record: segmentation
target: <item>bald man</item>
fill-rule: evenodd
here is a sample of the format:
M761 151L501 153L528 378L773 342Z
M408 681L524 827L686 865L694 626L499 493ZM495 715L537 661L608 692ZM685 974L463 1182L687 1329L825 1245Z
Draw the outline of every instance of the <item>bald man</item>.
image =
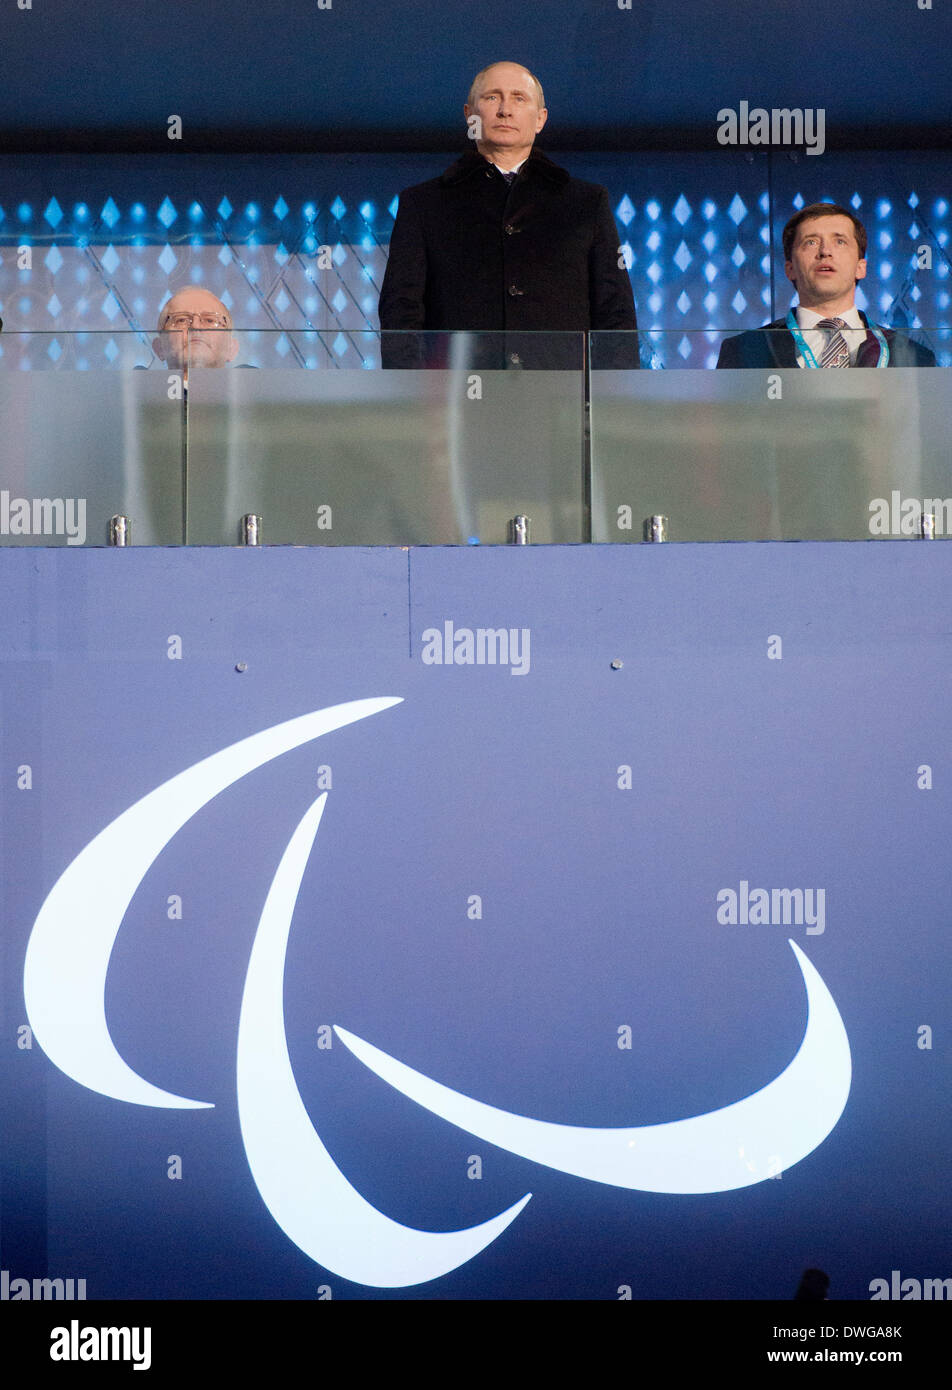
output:
M606 189L574 179L533 146L548 117L539 79L520 65L500 61L476 75L463 111L471 143L465 154L439 177L401 192L379 304L382 330L470 330L505 334L505 355L511 365L529 365L523 347L533 354L531 339L518 346L518 335L542 331L634 330L636 323L633 295ZM399 366L399 339L385 344L384 363ZM541 350L534 353L539 365L573 365L571 352L559 364Z
M156 356L173 370L188 372L189 367L223 367L232 362L239 351L239 343L232 333L232 318L225 305L209 291L195 285L176 292L167 302L159 315L158 334L152 345Z

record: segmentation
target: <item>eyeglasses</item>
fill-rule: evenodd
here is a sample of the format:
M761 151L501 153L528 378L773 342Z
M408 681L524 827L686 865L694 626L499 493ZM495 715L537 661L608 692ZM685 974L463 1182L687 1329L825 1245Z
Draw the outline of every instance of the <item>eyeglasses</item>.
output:
M222 316L211 312L177 312L166 317L163 325L164 329L183 330L189 330L196 326L209 329L230 329L229 321Z

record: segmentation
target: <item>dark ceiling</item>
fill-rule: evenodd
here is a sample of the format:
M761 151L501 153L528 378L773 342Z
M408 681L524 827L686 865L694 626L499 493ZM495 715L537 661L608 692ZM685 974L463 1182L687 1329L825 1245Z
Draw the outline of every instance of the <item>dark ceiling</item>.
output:
M785 0L629 0L543 0L518 5L470 0L329 0L249 0L31 0L4 0L0 22L4 78L0 92L0 131L5 149L165 149L169 115L183 118L183 148L234 150L434 149L455 147L463 134L461 107L473 71L503 57L527 64L544 83L550 115L544 143L553 148L716 147L717 111L747 101L753 105L825 110L827 149L891 145L948 146L952 113L952 0L869 0L820 6Z

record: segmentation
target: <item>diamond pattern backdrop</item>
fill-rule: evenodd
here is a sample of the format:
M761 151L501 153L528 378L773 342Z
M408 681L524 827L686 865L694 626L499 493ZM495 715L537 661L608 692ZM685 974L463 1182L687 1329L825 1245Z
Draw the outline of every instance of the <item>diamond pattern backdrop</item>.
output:
M261 366L354 367L378 365L376 308L400 187L438 173L449 161L441 154L428 158L358 156L313 158L37 158L27 167L0 160L0 308L6 331L49 334L15 359L19 366L87 368L154 363L151 343L159 310L171 293L186 284L203 285L225 301L242 335L242 360ZM820 198L850 203L868 226L870 270L857 301L881 322L910 329L936 349L941 364L950 365L949 157L830 156L821 161L731 151L721 156L572 155L564 160L574 173L608 185L643 329L651 330L651 365L713 367L722 335L759 325L784 312L790 297L779 251L780 229L794 210ZM13 343L0 339L0 351L10 358ZM932 265L921 266L923 245Z

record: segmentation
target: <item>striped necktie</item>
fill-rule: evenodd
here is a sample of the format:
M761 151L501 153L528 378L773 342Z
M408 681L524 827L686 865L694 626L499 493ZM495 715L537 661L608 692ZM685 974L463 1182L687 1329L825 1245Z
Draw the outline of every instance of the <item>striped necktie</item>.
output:
M828 340L822 354L819 364L821 368L847 368L850 364L849 347L840 330L848 326L842 318L831 318L823 319L816 325L818 329L828 330Z

